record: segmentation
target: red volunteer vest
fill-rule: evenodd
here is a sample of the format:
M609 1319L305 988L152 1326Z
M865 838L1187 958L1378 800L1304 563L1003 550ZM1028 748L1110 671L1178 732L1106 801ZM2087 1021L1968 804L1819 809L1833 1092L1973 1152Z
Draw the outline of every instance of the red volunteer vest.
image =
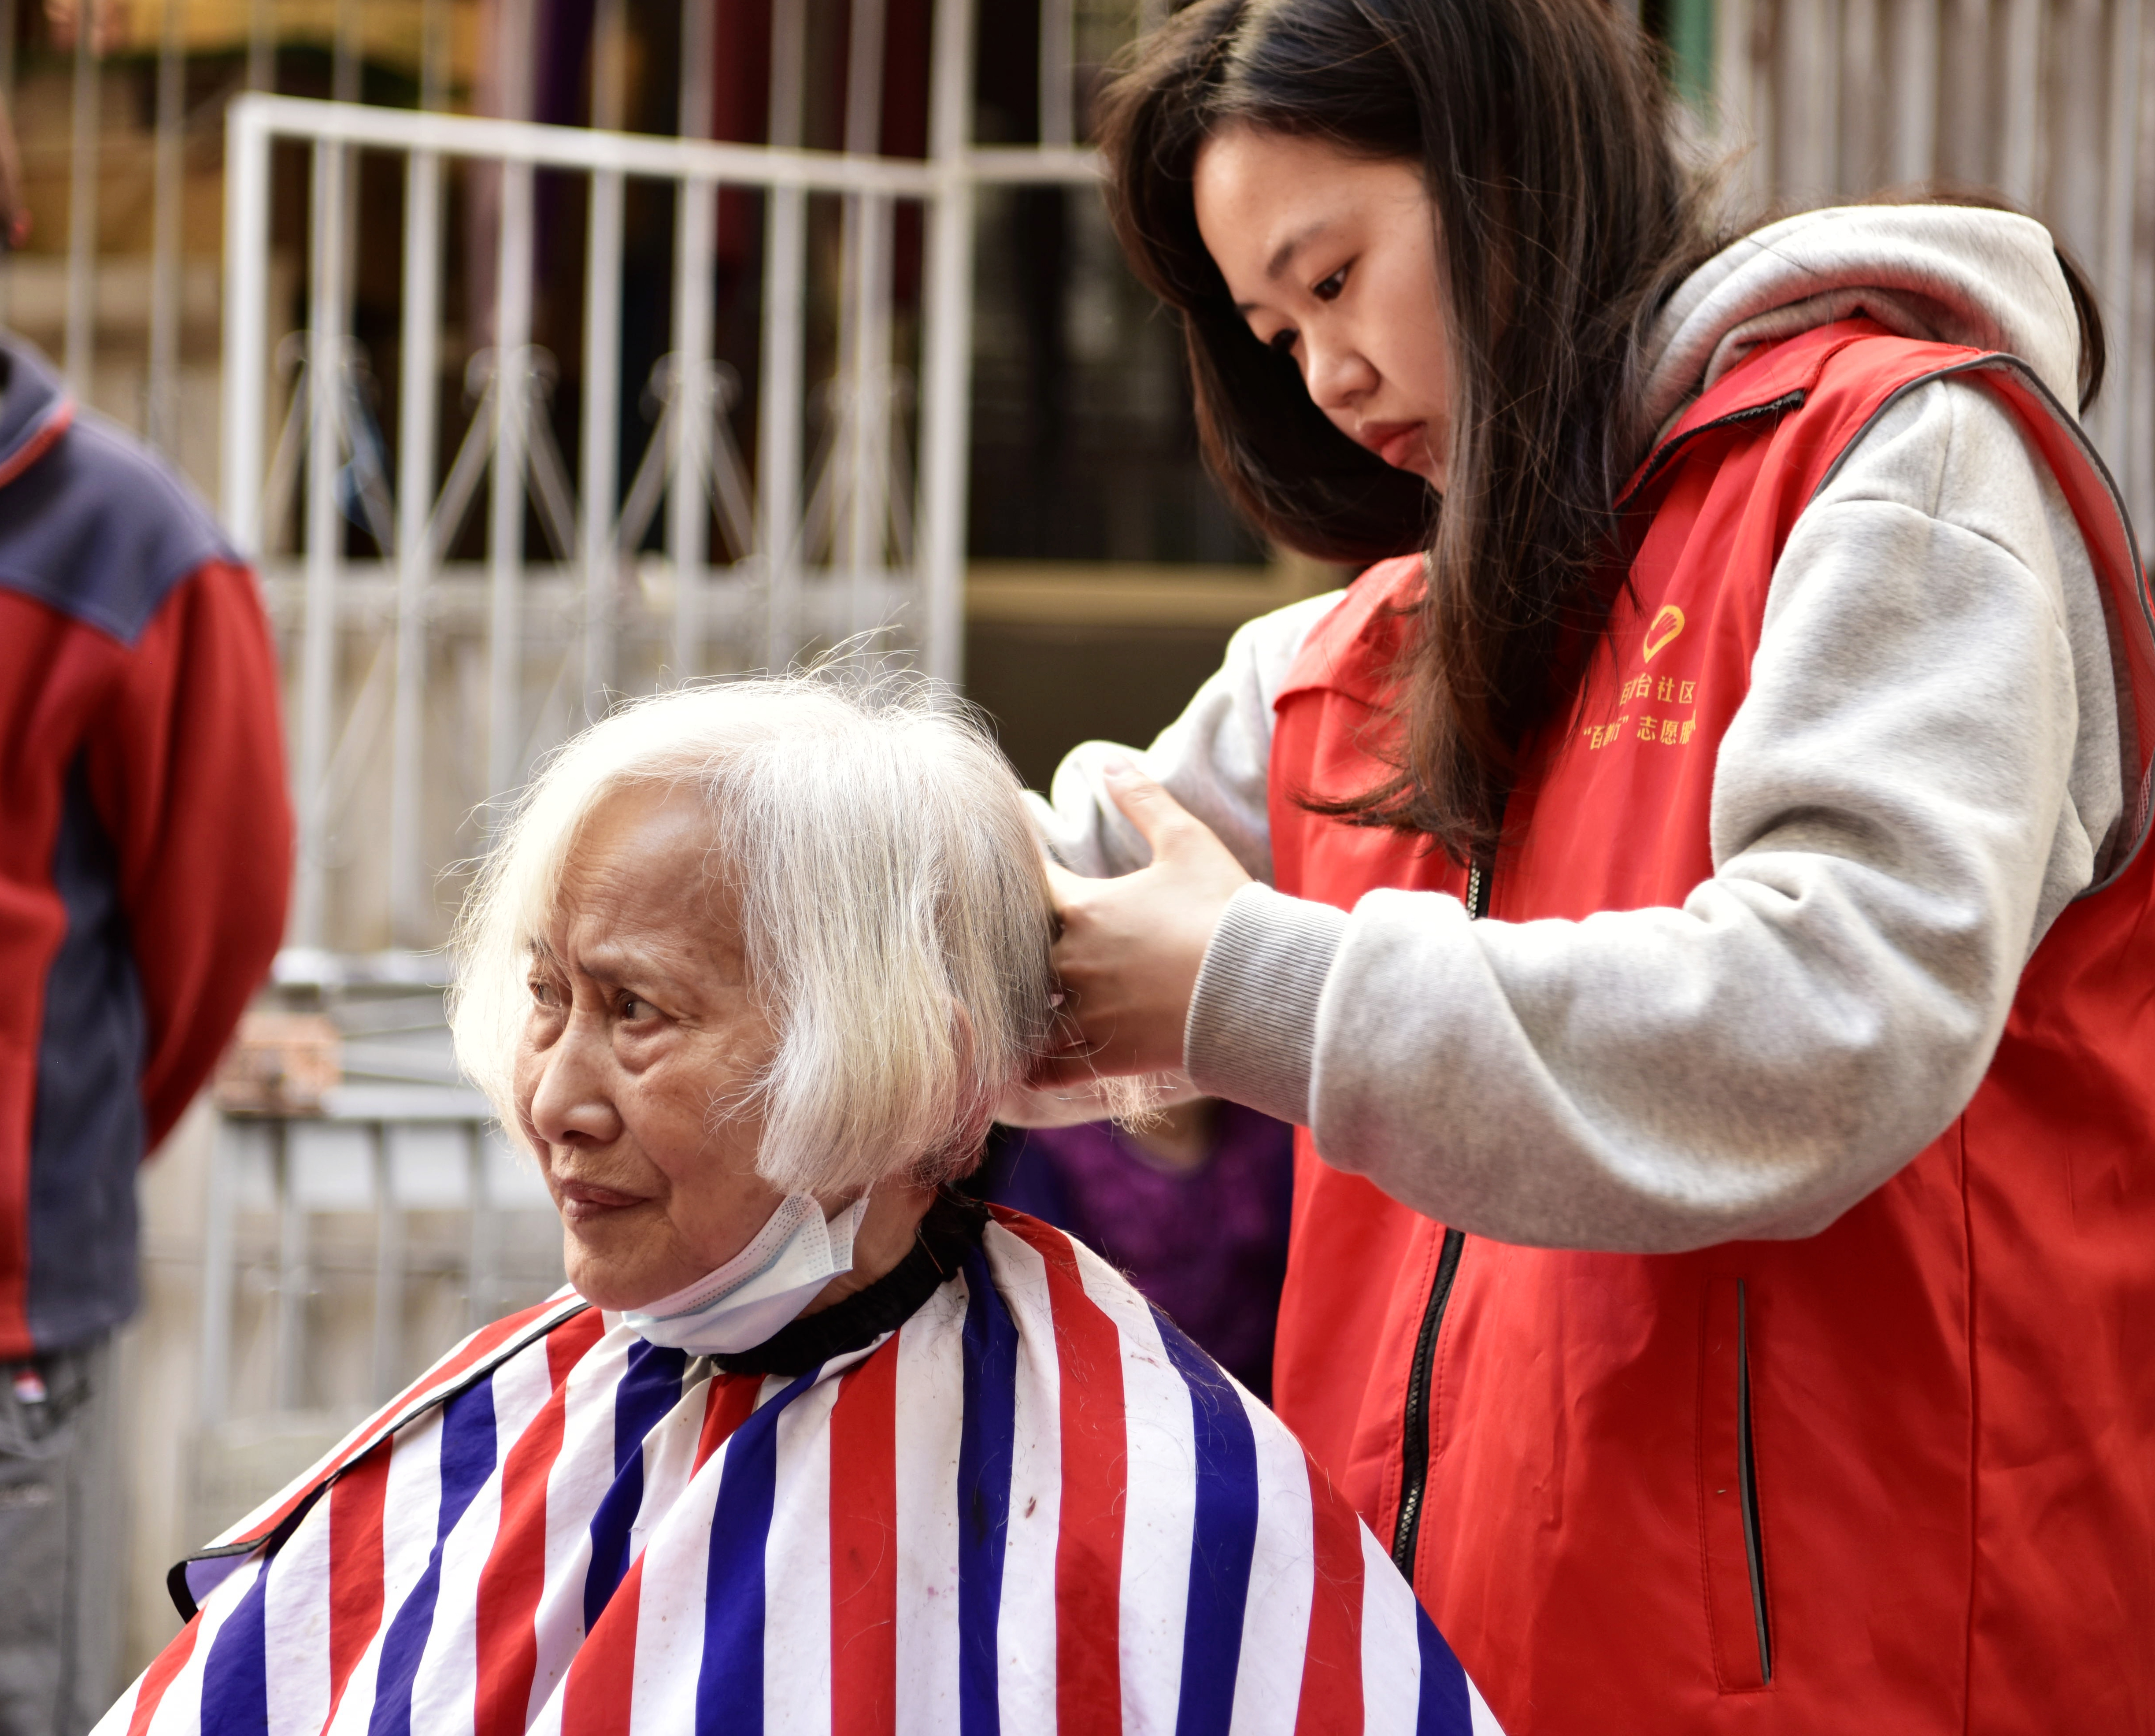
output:
M1995 1061L1963 1116L1897 1176L1816 1237L1656 1257L1551 1251L1457 1238L1446 1267L1444 1229L1323 1162L1303 1134L1275 1378L1278 1406L1383 1539L1412 1533L1415 1585L1512 1736L1593 1732L2106 1732L2155 1729L2155 852L2142 851L2108 886L2068 907L2029 963ZM1937 376L1967 371L2011 408L2071 500L2126 647L2142 773L2155 713L2155 647L2130 531L2073 421L2017 361L1897 338L1855 320L1804 335L1750 360L1689 411L1633 484L1641 551L1574 715L1529 755L1487 887L1487 914L1507 921L1674 905L1712 873L1707 820L1717 745L1745 695L1773 567L1795 519L1862 430L1900 393ZM1349 794L1374 780L1369 739L1419 561L1374 568L1311 638L1277 704L1271 820L1279 888L1345 908L1376 887L1466 892L1466 875L1408 838L1313 817L1287 793ZM2145 776L2127 794L2131 837L2146 827Z

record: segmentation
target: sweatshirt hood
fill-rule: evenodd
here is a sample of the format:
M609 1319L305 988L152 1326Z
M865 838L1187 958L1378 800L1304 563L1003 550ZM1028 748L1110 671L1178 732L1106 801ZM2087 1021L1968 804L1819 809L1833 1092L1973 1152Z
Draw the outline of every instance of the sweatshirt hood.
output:
M1902 336L2009 353L2029 365L2062 405L2077 406L2080 334L2071 294L2048 230L2030 218L1989 209L1934 205L1832 207L1799 214L1754 232L1717 254L1680 284L1652 330L1644 407L1648 427L1663 430L1686 406L1759 346L1861 313Z

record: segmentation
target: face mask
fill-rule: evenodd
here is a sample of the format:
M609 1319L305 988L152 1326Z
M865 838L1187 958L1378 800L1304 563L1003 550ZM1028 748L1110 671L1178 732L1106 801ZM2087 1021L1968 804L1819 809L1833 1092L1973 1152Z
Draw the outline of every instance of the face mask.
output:
M827 1221L812 1195L788 1195L749 1245L725 1265L678 1293L620 1315L629 1329L652 1344L696 1354L737 1354L762 1343L796 1318L832 1278L852 1270L854 1237L868 1204L865 1196Z

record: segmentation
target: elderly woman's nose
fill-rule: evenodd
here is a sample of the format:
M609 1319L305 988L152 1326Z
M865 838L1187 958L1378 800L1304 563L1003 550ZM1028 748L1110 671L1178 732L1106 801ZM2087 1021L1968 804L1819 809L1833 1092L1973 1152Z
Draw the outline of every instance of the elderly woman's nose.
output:
M602 1057L572 1020L569 1027L536 1061L536 1078L529 1112L534 1129L550 1145L603 1145L611 1143L621 1132L621 1119L606 1085Z

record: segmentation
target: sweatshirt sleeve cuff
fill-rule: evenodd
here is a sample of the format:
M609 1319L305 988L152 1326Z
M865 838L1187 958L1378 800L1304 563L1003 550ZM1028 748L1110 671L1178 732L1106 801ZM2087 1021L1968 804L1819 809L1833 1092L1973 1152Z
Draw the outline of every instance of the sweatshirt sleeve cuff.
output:
M1256 882L1238 891L1226 909L1201 964L1185 1031L1185 1068L1199 1088L1298 1125L1308 1124L1319 1001L1327 976L1348 924L1348 914L1325 904L1289 897Z

